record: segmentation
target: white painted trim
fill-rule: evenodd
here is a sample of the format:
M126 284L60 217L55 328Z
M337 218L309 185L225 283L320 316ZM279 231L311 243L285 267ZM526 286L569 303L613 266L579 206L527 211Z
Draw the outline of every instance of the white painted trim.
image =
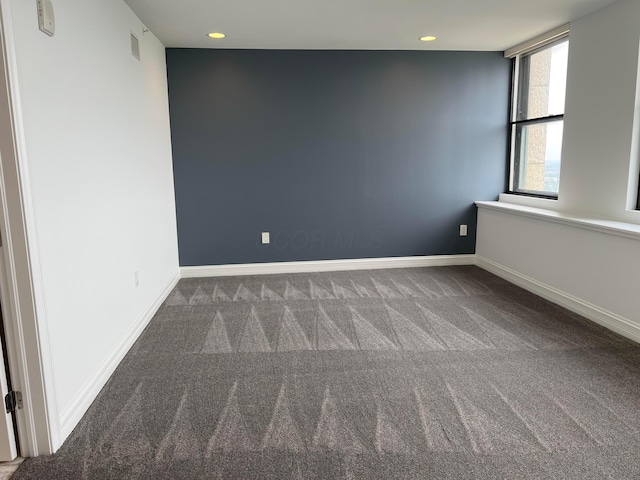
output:
M60 440L55 391L53 380L48 331L32 201L23 121L14 35L11 0L0 0L2 40L2 109L3 123L9 127L3 131L4 141L2 164L2 203L7 265L6 269L10 298L11 317L7 329L7 350L14 388L21 390L25 407L16 414L22 456L33 456L52 453L60 447Z
M633 119L632 134L631 155L629 169L627 192L627 212L637 212L637 207L640 207L639 203L640 159L640 102L638 101L640 98L640 52L638 58L638 63L636 73L636 78L635 107Z
M546 209L547 210L558 210L558 199L551 199L515 194L501 193L503 194L499 194L499 202L514 204L529 207Z
M518 286L584 317L634 341L640 343L640 326L628 319L583 300L518 272L482 256L476 256L476 265Z
M595 218L590 218L569 213L526 206L494 201L490 202L480 201L475 203L480 208L507 213L570 226L633 239L640 240L640 225L632 223Z
M462 265L475 265L475 254L469 254L465 255L447 255L352 259L291 262L282 262L221 265L180 267L181 278L254 275L317 272L380 269Z
M2 411L0 415L0 461L5 462L14 460L18 456L17 445L17 431L14 427L11 414ZM4 252L4 248L0 246L0 301L3 313L2 315L4 322L11 324L13 318L11 313L10 302L11 297L8 290ZM4 357L0 363L0 390L3 397L9 392L8 378L6 374L8 365L3 359L9 357ZM4 348L0 347L0 352L4 353ZM0 213L2 208L0 206Z
M508 49L504 53L505 58L511 58L531 51L549 44L569 35L570 31L570 24L564 24L550 31L537 36L529 40Z
M79 391L67 407L61 412L59 420L61 438L66 439L81 419L114 372L117 367L151 320L171 291L176 285L180 278L179 271L175 274L152 300L142 314L132 325L120 341L114 347L101 363Z

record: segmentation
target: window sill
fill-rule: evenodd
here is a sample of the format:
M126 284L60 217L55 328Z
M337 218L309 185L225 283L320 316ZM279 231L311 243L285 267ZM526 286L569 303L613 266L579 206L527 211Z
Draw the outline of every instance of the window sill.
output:
M505 193L499 195L499 201L524 206L554 210L557 208L557 199L544 198L526 195L522 195Z
M536 219L604 233L614 235L640 240L640 225L629 223L591 218L556 211L548 209L528 206L512 203L493 201L491 202L481 201L476 203L479 209L485 209L523 216ZM534 199L550 202L554 202L554 200L540 199Z

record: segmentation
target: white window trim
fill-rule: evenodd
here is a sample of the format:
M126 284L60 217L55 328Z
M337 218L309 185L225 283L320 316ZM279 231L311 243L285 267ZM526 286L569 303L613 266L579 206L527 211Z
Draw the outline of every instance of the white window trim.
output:
M504 53L505 58L515 58L515 57L532 51L569 36L570 24L565 24L563 25L520 44L506 50Z

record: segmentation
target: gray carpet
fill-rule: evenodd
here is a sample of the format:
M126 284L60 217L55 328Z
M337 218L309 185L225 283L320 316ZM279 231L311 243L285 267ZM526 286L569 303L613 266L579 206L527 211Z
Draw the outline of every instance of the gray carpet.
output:
M526 292L476 267L434 268L181 280L57 455L26 460L14 479L435 479L640 479L640 346Z

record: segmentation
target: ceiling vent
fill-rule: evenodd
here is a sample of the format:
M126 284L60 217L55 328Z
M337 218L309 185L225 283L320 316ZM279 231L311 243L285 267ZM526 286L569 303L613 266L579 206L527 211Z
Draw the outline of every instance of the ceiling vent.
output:
M132 32L130 36L131 42L131 52L133 56L139 60L140 60L140 52L139 41L137 37L136 37Z

